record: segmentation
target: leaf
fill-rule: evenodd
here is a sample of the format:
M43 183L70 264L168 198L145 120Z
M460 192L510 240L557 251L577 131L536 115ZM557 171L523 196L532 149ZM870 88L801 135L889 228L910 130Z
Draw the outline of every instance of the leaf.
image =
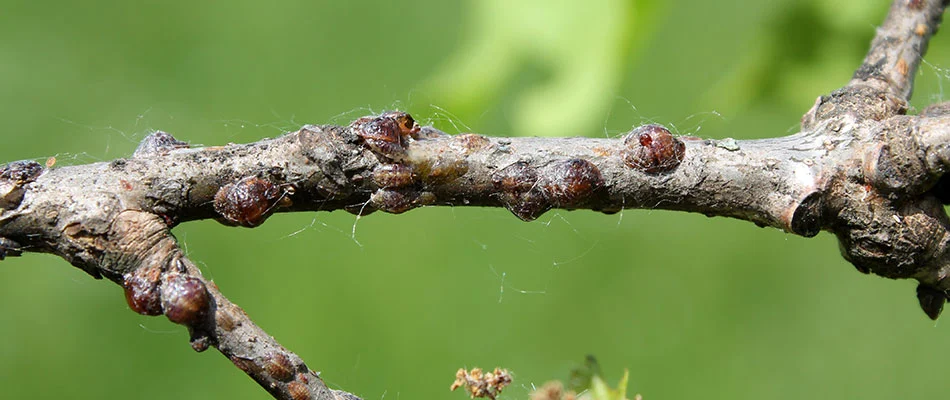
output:
M626 392L629 375L629 371L625 370L623 375L616 389L610 388L606 382L599 376L594 376L591 382L590 395L590 400L626 400Z
M457 53L445 63L425 86L432 91L439 106L455 114L471 116L487 108L488 103L509 101L505 97L510 95L514 115L510 117L516 135L551 136L576 136L583 132L591 132L602 120L623 77L624 63L629 61L628 55L640 49L655 28L660 1L593 0L584 2L535 0L512 2L501 0L486 0L471 3L470 29Z

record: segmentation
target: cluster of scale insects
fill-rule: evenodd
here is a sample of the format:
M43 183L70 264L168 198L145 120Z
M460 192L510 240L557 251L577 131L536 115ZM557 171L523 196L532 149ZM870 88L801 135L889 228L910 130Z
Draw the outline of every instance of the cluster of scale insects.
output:
M377 189L357 212L363 214L377 210L398 213L437 201L433 188L451 183L464 176L470 170L465 156L478 151L496 150L502 145L477 134L447 135L432 128L419 126L409 114L401 112L387 112L380 115L360 118L349 125L362 144L380 159L369 176ZM490 177L495 198L521 220L532 221L551 208L577 208L605 190L605 180L596 164L581 158L570 158L539 165L519 160L496 170ZM202 280L188 274L180 259L174 259L161 265L141 268L125 276L123 284L129 306L136 312L147 315L165 315L173 322L195 328L208 322L212 298ZM279 207L289 206L296 187L260 174L237 179L220 187L214 197L213 206L223 223L247 227L258 226ZM660 125L645 125L624 136L620 156L625 166L649 174L663 174L674 170L684 158L685 145ZM23 199L24 188L44 171L41 165L32 161L12 162L0 170L0 209L13 209ZM144 139L134 154L135 158L166 154L189 146L164 132L155 132ZM451 139L450 151L424 158L410 156L412 142L430 139ZM0 257L19 252L19 245L3 237L0 241Z
M408 113L388 112L380 115L360 118L349 126L361 145L375 154L378 160L369 175L374 191L366 205L352 211L361 215L377 210L396 213L436 202L435 190L462 178L470 171L466 156L481 151L510 151L503 140L494 141L476 134L448 135L429 127L420 127ZM171 321L188 327L192 337L192 347L199 352L208 349L215 327L231 332L239 326L237 314L241 310L217 309L211 293L203 280L191 274L180 255L171 255L168 259L136 269L123 277L122 284L129 307L135 312L146 315L164 315ZM522 220L531 221L553 207L578 208L605 190L605 180L595 162L580 158L569 158L537 165L529 161L516 161L492 172L490 183L496 199ZM218 187L212 206L224 224L248 227L260 226L277 208L289 206L297 188L276 174L265 172L235 180ZM619 153L624 165L647 174L663 174L674 170L684 158L685 145L659 125L649 125L635 130L625 137ZM293 399L309 399L307 368L303 363L279 351L266 353L262 364L233 356L231 361L241 369L249 372L263 372L284 384ZM46 169L35 161L17 161L0 168L0 212L18 207L27 189ZM156 132L146 137L135 152L133 158L161 156L190 146L163 132ZM414 141L431 140L450 140L448 151L425 157L413 157L410 150ZM0 238L0 258L21 253L20 245L7 238ZM169 226L174 225L174 218L162 215ZM131 190L132 184L121 180L126 190Z
M487 149L499 150L502 146L480 135L468 134L449 136L430 128L418 126L409 114L398 112L388 112L380 115L360 118L350 125L363 142L382 162L372 171L372 179L379 189L372 195L369 202L358 210L362 216L377 209L392 213L401 213L419 206L431 204L436 201L435 193L426 189L449 183L463 176L468 170L466 156L470 153ZM499 169L492 174L491 181L498 201L520 219L531 222L551 208L577 208L603 192L605 181L598 167L591 161L580 158L571 158L536 166L528 161L517 161ZM627 167L652 175L668 173L680 164L685 154L685 144L660 125L647 125L638 128L624 137L620 157ZM441 153L429 158L413 158L408 151L413 141L447 137L453 141L449 148L457 151Z
M434 188L454 182L469 171L467 156L478 151L498 151L506 145L476 134L448 135L430 127L422 127L407 113L395 111L357 119L348 127L359 139L361 144L375 155L379 161L368 176L376 188L366 203L345 208L361 216L379 210L396 214L418 207L433 204L438 200ZM529 161L516 161L495 171L491 176L491 183L496 192L492 196L521 220L531 221L553 208L578 208L596 196L604 194L605 181L598 167L592 161L580 158L570 158L536 165ZM255 228L278 208L291 205L291 196L296 192L293 185L260 174L242 178L222 186L214 197L213 205L222 223ZM678 167L685 154L685 144L660 125L644 125L623 137L619 154L624 166L652 175L668 173ZM158 131L145 140L135 154L165 152L188 145ZM426 156L413 156L410 152L413 142L432 139L450 140L448 151Z

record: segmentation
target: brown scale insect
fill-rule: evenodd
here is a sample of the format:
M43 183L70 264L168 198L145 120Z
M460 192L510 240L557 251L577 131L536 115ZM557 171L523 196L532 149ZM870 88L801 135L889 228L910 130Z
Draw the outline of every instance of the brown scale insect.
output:
M377 210L374 205L370 204L370 202L366 202L368 203L363 203L351 205L344 206L344 210L349 213L360 217L372 214Z
M440 156L434 160L419 163L416 168L418 174L425 183L429 185L439 185L451 182L468 172L468 163L463 159L450 156Z
M669 130L662 126L653 124L638 127L624 137L624 148L621 153L624 164L628 167L642 171L648 174L658 174L671 172L679 166L685 156L685 144L680 140L672 135Z
M178 149L189 148L190 146L187 142L179 141L170 134L162 131L157 131L144 138L134 152L132 157L139 158L151 155L164 155L173 150Z
M284 354L280 352L274 352L267 354L266 359L265 369L269 375L278 380L286 382L293 379L295 370L289 358Z
M453 138L460 146L463 149L467 152L474 152L485 148L491 145L491 141L482 135L468 133L455 136Z
M450 135L435 128L430 126L421 126L417 131L413 131L411 135L412 138L417 140L436 139L449 137Z
M420 191L417 195L413 201L413 205L416 207L431 205L435 203L437 199L436 195L432 192L428 191Z
M403 112L393 111L384 113L378 116L371 116L358 119L352 123L351 127L355 129L356 133L373 152L388 159L397 160L404 158L405 148L409 139L419 133L420 128L409 114Z
M519 161L495 172L492 176L492 182L506 208L521 220L528 222L533 221L552 207L550 203L538 185L538 171L525 162Z
M236 323L233 317L225 310L220 308L216 310L215 318L215 322L217 326L228 332L233 331L236 327Z
M126 276L123 283L124 293L128 304L131 309L139 314L153 316L160 315L163 313L159 288L161 270L158 268L147 268L138 270L133 274Z
M202 281L195 277L178 274L168 274L165 279L165 283L162 288L162 307L167 318L174 323L193 327L200 324L207 318L211 305L211 297Z
M293 381L288 384L287 388L288 392L293 400L303 400L310 399L310 392L306 385L297 381Z
M381 164L374 169L372 177L374 182L381 188L395 188L411 186L415 183L417 177L411 166L400 164Z
M396 214L400 214L422 205L425 205L419 200L427 201L427 198L421 196L419 192L412 190L396 190L380 189L373 194L370 199L370 204L376 209L389 213Z
M526 192L536 185L538 178L536 170L530 166L527 162L520 161L512 164L496 172L492 176L493 185L497 188L505 191Z
M249 227L256 227L266 220L278 206L286 207L292 204L288 196L293 194L294 190L291 185L276 185L269 181L255 176L251 176L227 185L218 190L214 199L214 208L223 218L227 224Z
M605 184L598 168L592 162L582 159L570 159L547 167L544 171L544 177L540 185L550 202L559 207L575 205L589 198L593 193Z
M202 332L198 334L193 334L191 339L190 344L193 350L200 353L206 351L210 347L211 343L211 339L206 333Z

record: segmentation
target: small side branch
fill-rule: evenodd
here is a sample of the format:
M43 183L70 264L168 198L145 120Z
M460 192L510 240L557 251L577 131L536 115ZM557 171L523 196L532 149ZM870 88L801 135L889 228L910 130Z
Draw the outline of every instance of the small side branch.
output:
M327 388L318 373L311 370L300 357L285 348L252 321L244 311L225 297L214 283L206 280L192 261L185 257L162 219L154 214L126 209L119 213L109 226L99 235L94 225L75 226L64 232L67 240L99 261L95 266L83 266L87 270L93 270L123 286L128 304L132 310L145 315L165 315L170 321L188 328L192 348L200 353L213 346L278 400L351 400L359 398L351 394Z
M885 92L906 103L911 97L914 77L931 38L936 32L942 19L942 15L947 4L947 0L895 0L892 5L883 25L879 27L866 57L853 76L849 86L866 85Z

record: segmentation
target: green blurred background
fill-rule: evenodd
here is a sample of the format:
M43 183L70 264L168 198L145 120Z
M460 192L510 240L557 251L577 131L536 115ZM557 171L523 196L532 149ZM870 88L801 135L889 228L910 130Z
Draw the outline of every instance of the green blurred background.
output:
M213 145L272 137L307 123L339 123L382 110L401 109L447 132L472 131L491 135L618 136L633 125L658 121L684 134L748 139L791 133L815 98L847 82L890 2L852 0L700 1L636 2L616 0L562 1L318 1L274 2L111 1L55 2L1 0L0 9L0 161L55 156L59 166L127 157L146 133L160 128L194 144ZM629 367L631 391L652 399L942 398L948 389L943 366L950 355L945 323L931 323L917 307L913 284L860 275L840 257L833 236L826 234L807 240L740 221L661 211L633 210L610 216L584 211L547 213L534 223L523 223L503 209L427 208L396 216L378 213L360 220L343 212L278 215L257 230L226 228L212 221L183 224L174 231L206 274L270 333L323 374L327 383L370 399L465 398L447 390L458 367L507 367L516 379L503 398L526 398L532 386L563 377L589 353L597 356L612 383ZM161 318L142 317L128 310L118 285L94 280L57 257L32 254L0 263L0 398L265 399L268 395L216 352L197 354L190 349L184 329ZM944 98L950 64L950 39L939 34L917 78L916 108Z

